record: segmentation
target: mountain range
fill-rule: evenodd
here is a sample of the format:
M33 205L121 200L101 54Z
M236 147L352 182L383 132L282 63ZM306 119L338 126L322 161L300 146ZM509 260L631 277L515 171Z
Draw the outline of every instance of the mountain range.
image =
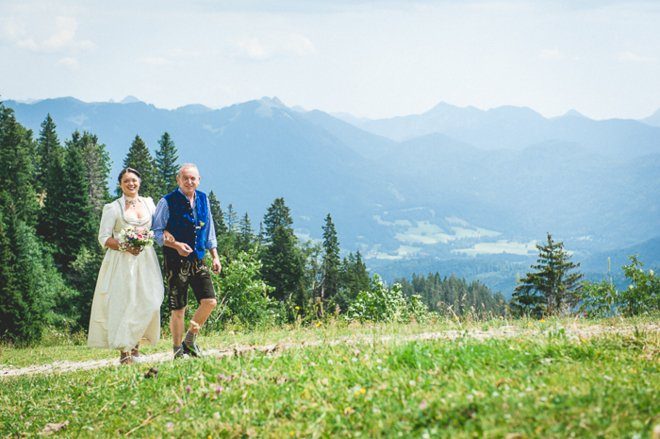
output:
M606 272L607 254L618 254L628 248L644 253L650 266L660 266L660 250L657 245L660 203L660 126L654 126L654 116L642 121L616 119L596 121L572 111L558 118L546 118L528 108L505 106L486 111L472 107L462 108L442 103L424 113L388 119L372 120L289 107L276 98L264 98L216 109L194 104L171 110L161 109L132 97L119 102L88 103L72 98L58 98L26 103L7 101L3 104L14 109L19 121L36 132L47 113L52 115L64 140L75 130L91 130L106 145L113 161L113 174L117 173L135 135L139 134L153 151L162 132L168 131L178 147L180 161L198 163L202 176L202 189L214 190L225 208L230 202L238 212L247 211L256 225L273 199L282 195L292 209L296 231L301 238L319 239L324 216L332 213L344 251L361 250L371 268L389 279L417 272L438 271L447 275L453 273L477 279L510 295L517 274L523 273L535 257L535 243L544 241L546 232L563 241L577 260L586 262L594 277Z

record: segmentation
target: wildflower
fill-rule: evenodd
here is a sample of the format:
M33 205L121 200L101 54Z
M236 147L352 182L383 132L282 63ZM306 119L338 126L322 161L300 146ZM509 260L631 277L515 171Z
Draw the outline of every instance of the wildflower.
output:
M224 389L223 386L217 385L216 385L215 389L215 393L218 394L222 393Z
M174 429L174 424L173 422L169 422L166 424L166 428L168 432L172 432Z
M185 392L188 394L190 394L192 390L191 386L189 385L188 384L185 388Z
M316 328L319 328L321 326L321 322L316 322L315 325Z
M427 409L428 405L427 401L426 400L422 400L420 404L419 403L419 408L420 410L424 410Z

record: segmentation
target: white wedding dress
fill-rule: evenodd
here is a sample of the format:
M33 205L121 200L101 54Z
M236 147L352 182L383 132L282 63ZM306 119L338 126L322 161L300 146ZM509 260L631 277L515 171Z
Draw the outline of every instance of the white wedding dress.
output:
M155 249L151 246L145 248L137 257L130 253L107 249L98 276L91 311L88 338L88 346L92 347L118 349L128 351L140 341L145 340L154 345L158 342L160 335L160 308L164 295L163 279ZM103 246L110 236L117 238L120 231L128 226L140 227L150 229L155 208L152 198L139 197L150 213L143 219L127 216L124 211L125 201L124 196L104 206L98 238L99 243Z

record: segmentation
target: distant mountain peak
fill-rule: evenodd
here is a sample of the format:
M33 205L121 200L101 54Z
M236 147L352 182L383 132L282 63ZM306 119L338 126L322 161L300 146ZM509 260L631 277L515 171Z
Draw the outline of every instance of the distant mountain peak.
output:
M286 108L286 106L277 96L269 97L265 96L260 99L259 100L260 104L263 105L270 107L275 107Z
M571 109L567 111L562 117L572 117L587 118L586 116L574 109Z
M127 104L138 103L143 102L134 96L130 95L127 96L118 103L123 104Z

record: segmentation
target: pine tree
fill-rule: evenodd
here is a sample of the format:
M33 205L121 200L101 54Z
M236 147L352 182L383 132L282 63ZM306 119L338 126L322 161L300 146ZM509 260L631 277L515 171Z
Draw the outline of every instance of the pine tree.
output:
M72 134L72 138L67 144L68 148L80 148L84 162L85 175L88 185L88 199L93 208L96 215L100 220L100 215L104 204L108 202L110 197L108 186L108 179L110 170L111 162L109 155L104 144L99 143L97 136L87 132L81 134L77 131Z
M323 228L323 248L324 252L322 266L322 283L320 295L322 302L333 298L337 295L339 288L340 250L336 230L330 214L327 214Z
M228 230L224 220L224 214L221 208L221 205L219 201L213 191L209 191L209 201L211 214L213 218L214 226L216 233L216 235L220 236L226 234Z
M33 342L39 339L45 326L47 313L52 303L45 294L43 282L45 273L43 265L42 255L43 251L37 239L33 228L20 219L16 207L11 200L6 200L5 206L0 213L0 260L2 267L0 271L0 278L4 281L0 286L0 337L20 344ZM8 194L4 193L3 198Z
M236 233L238 225L238 216L231 203L227 207L227 211L225 214L225 222L229 233L234 234Z
M252 246L254 242L254 235L249 217L247 211L239 223L239 227L237 239L237 247L239 251L249 251Z
M54 238L55 244L55 260L63 269L66 274L70 265L84 247L91 248L96 247L96 236L98 219L89 196L90 191L86 173L85 160L83 156L83 149L76 145L75 137L67 144L62 183L62 198L59 202L59 209L54 214L53 224L57 233Z
M36 182L37 190L40 195L41 201L46 195L46 188L48 184L50 166L53 161L61 159L62 147L59 141L56 131L56 126L49 113L41 125L41 129L37 144L36 177Z
M158 178L156 172L156 167L155 162L144 141L137 134L127 154L123 163L124 168L130 167L136 169L141 175L140 195L153 198L157 201L160 197L158 185ZM118 186L116 194L121 195L121 190Z
M277 198L270 206L264 218L265 232L266 230L265 244L262 248L262 275L267 284L274 287L273 296L280 301L290 300L302 308L304 304L304 298L302 281L304 273L303 268L303 262L299 251L296 247L297 240L294 234L292 226L293 222L291 218L289 208L285 205L284 198Z
M16 121L13 110L6 108L0 102L0 189L9 196L4 198L4 202L0 198L0 203L12 203L14 209L19 220L23 221L30 226L36 226L38 207L37 193L34 186L35 174L34 160L36 149L30 131L26 129ZM0 204L0 208L7 207Z
M520 309L531 309L536 316L540 312L549 315L554 315L566 310L566 308L574 304L579 283L583 276L581 273L571 271L577 269L580 264L571 263L569 254L564 250L562 242L554 241L550 233L547 233L547 243L543 245L538 244L539 255L536 264L531 266L534 271L530 272L521 280L512 297L511 306L514 311Z
M178 171L177 159L178 161L178 151L168 132L164 132L159 141L159 148L156 152L155 157L155 164L158 181L157 182L157 195L161 197L177 188L176 176Z

